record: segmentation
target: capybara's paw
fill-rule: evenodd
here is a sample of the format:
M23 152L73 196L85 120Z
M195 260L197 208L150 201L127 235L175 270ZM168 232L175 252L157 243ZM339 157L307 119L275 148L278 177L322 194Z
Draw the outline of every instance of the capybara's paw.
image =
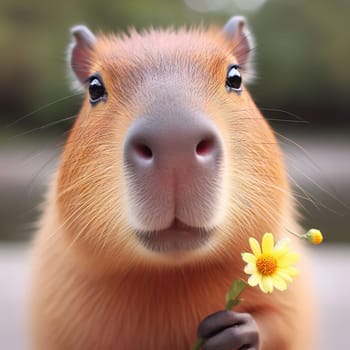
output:
M259 346L259 334L257 325L252 316L247 313L239 313L231 311L220 311L210 315L201 322L198 329L199 336L204 339L204 343L201 349L206 350L258 350Z

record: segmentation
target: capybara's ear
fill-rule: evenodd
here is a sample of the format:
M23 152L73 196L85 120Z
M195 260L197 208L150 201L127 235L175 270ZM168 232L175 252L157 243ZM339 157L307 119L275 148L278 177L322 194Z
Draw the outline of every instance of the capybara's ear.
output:
M252 34L249 30L246 21L245 17L241 16L232 16L225 25L223 29L224 34L232 43L232 53L236 58L238 60L237 64L241 67L244 72L245 76L245 82L250 81L254 78L255 74L254 70L252 66L252 62L254 46L254 38Z
M90 74L91 58L93 52L93 48L96 41L95 35L84 25L78 25L71 28L72 39L73 39L68 49L68 65L70 70L73 74L72 78L72 84L73 88L78 90L82 90Z

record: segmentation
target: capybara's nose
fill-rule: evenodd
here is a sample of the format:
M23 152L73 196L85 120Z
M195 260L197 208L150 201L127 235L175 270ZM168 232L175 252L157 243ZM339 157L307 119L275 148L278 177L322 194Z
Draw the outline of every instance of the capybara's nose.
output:
M175 179L179 182L190 183L195 186L196 178L202 183L214 178L218 171L220 160L222 156L222 145L218 130L214 124L208 117L202 116L197 116L189 118L182 118L162 119L147 117L141 117L132 124L128 131L124 145L124 161L130 175L138 177L147 177L150 175L160 179L164 176L170 177L168 183Z

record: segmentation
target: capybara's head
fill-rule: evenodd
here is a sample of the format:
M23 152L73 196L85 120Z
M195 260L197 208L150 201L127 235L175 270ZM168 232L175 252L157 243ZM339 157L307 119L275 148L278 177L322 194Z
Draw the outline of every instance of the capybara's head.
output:
M69 51L69 61L76 85L85 92L85 100L65 146L58 177L57 202L64 232L72 247L88 253L87 258L95 253L115 267L127 258L129 264L147 264L160 266L198 264L227 258L240 251L249 236L260 236L266 231L277 230L288 202L286 181L278 147L272 132L254 104L244 84L252 75L250 64L252 47L251 35L242 17L232 17L224 28L164 30L152 30L139 33L133 30L127 34L95 36L85 25L72 28L74 40Z

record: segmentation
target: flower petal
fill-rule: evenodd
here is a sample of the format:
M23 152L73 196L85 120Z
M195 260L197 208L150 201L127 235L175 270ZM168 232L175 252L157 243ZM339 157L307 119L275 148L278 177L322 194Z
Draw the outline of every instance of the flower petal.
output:
M278 271L280 271L288 275L293 278L299 275L299 270L297 268L293 267L282 267L284 268L279 268Z
M287 289L287 284L284 279L279 276L275 274L272 278L273 284L275 288L281 291L283 291Z
M279 258L278 261L278 266L281 267L287 267L296 263L299 259L299 255L300 254L291 252L291 253L286 254Z
M276 249L282 248L283 247L287 247L287 249L291 241L289 238L284 238L282 239L278 242L276 243L275 248Z
M245 266L244 271L247 274L252 274L256 272L257 271L256 266L257 265L249 263Z
M288 253L290 250L289 243L290 245L290 239L286 238L284 239L283 239L276 244L274 248L274 253L277 259Z
M263 253L270 253L273 251L274 245L274 238L272 234L270 233L265 233L262 240L262 249Z
M288 247L279 247L279 248L274 250L274 253L273 253L276 259L280 259L291 251L289 249Z
M248 263L250 263L255 264L256 262L256 258L253 254L249 253L243 253L241 254L243 261L244 261Z
M293 281L293 277L297 276L295 275L297 274L293 274L289 273L289 271L285 269L278 269L276 273L276 275L277 275L283 279L287 282L291 282Z
M257 286L260 282L261 284L261 275L256 273L250 276L248 280L248 284L253 287Z
M271 293L273 290L273 284L271 276L263 276L260 285L261 290L265 293Z
M285 269L290 276L295 277L299 275L299 270L297 268L293 267L289 267Z
M258 242L255 238L250 237L249 239L249 243L252 251L253 253L256 257L260 255L261 255L261 251L260 246Z

